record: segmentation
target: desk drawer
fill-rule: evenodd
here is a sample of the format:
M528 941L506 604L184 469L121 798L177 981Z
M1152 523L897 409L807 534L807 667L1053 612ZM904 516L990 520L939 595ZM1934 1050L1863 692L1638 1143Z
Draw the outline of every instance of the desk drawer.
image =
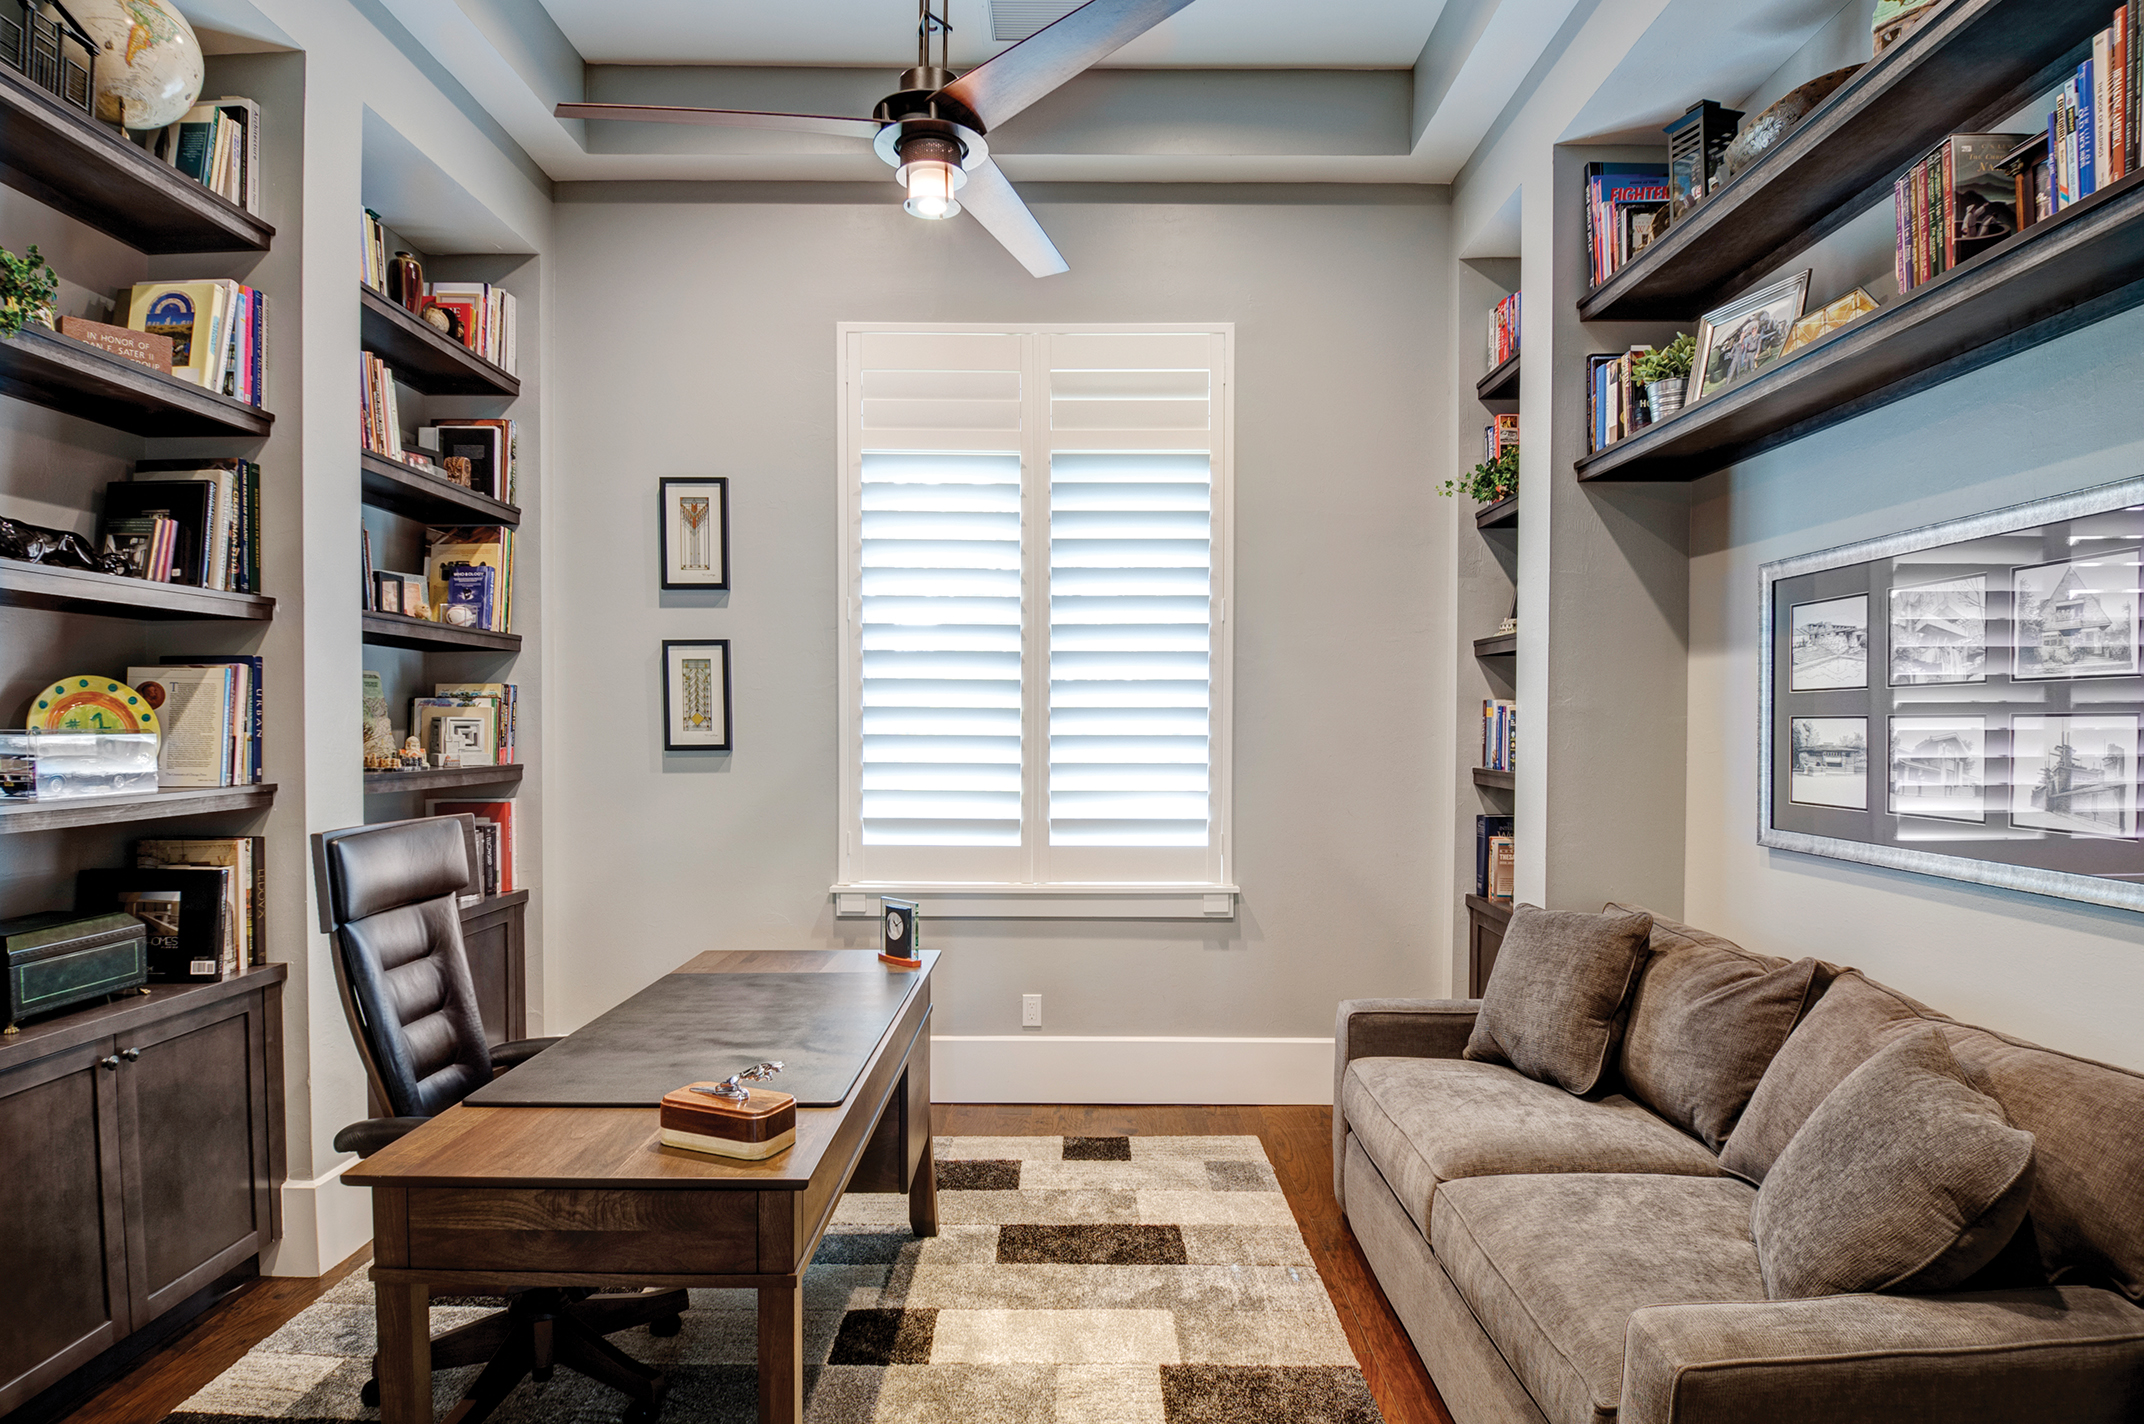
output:
M408 1267L418 1270L594 1272L669 1274L754 1273L758 1268L759 1193L750 1191L418 1188L408 1191Z

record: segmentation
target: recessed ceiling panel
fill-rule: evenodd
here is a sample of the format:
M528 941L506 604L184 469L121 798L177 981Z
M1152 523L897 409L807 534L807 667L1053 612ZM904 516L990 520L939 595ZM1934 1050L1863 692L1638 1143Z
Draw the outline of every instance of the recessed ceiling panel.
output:
M586 60L595 63L830 65L896 66L913 62L917 23L916 0L797 0L771 5L762 0L573 0L541 0ZM1299 0L1195 0L1194 4L1113 56L1111 65L1154 67L1266 67L1407 68L1415 63L1445 0L1351 0L1345 4ZM1054 0L950 0L955 67L971 67L1008 46L996 34L1048 22L1069 7Z

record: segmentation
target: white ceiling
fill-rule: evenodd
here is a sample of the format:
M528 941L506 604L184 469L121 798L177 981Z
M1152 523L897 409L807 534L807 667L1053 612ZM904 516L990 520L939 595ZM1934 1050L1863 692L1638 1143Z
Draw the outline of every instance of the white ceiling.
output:
M631 0L540 0L561 30L589 63L738 64L899 66L913 62L918 21L914 0ZM1410 68L1421 53L1446 0L1196 0L1195 4L1115 54L1106 64L1120 67ZM992 41L987 0L950 0L955 68L973 66L1007 46Z

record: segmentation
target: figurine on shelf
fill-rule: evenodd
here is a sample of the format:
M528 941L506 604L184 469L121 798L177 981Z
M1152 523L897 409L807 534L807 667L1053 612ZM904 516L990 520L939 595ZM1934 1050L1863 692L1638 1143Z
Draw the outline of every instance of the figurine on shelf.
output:
M473 489L473 466L470 458L459 456L446 456L441 461L447 479L458 486L467 489Z
M0 517L0 556L56 567L80 569L118 575L127 574L129 566L125 556L116 552L97 554L80 534L36 526Z
M399 756L399 769L407 771L418 771L426 769L426 756L417 737L411 734L405 742Z

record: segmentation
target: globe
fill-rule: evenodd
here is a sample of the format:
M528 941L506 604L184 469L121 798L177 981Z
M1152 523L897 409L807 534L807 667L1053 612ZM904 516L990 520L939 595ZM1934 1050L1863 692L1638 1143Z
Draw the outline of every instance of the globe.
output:
M68 9L99 46L95 64L95 110L99 118L136 130L161 128L180 121L197 100L205 78L202 48L187 19L166 0L69 0Z

